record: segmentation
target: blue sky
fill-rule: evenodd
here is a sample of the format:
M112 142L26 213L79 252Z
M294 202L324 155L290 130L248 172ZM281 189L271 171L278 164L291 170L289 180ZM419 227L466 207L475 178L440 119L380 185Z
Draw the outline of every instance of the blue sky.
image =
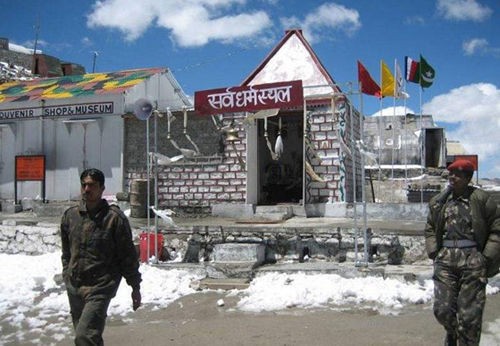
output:
M404 57L409 56L418 60L421 53L437 73L433 85L421 93L418 85L409 83L406 88L411 97L405 102L409 112L431 114L438 125L444 127L448 139L461 141L469 154L479 154L480 177L500 177L500 37L500 2L496 0L428 0L416 2L393 0L324 1L282 0L85 0L77 1L55 0L26 0L20 1L0 0L0 12L4 14L0 26L0 37L9 37L10 43L33 49L37 22L39 26L37 49L61 59L85 65L87 72L92 72L95 51L95 72L104 72L147 67L169 67L187 95L193 96L194 91L238 85L258 66L289 28L301 28L324 66L344 91L349 90L349 83L357 84L357 59L361 61L376 81L380 81L380 59L393 69L395 58L404 72ZM383 114L393 115L393 98L384 99L382 105L375 97L363 96L363 113L369 117L383 108ZM351 97L355 104L359 104L359 95ZM404 107L399 100L395 107Z

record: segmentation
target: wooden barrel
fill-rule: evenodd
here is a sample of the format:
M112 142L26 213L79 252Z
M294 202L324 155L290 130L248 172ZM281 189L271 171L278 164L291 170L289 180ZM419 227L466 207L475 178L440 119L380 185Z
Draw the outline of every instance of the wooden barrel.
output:
M131 208L130 216L136 218L146 218L148 210L147 196L148 186L148 181L145 179L136 179L131 182L130 191L130 210ZM153 188L153 182L150 181L150 206L153 199L154 201Z

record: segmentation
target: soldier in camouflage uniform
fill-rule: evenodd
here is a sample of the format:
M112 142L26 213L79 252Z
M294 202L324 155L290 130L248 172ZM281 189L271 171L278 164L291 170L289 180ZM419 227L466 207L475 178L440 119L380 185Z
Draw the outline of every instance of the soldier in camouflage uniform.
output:
M87 169L80 176L82 200L80 204L65 211L61 221L62 257L63 276L69 300L71 315L75 331L75 345L103 345L102 333L104 329L109 303L116 293L122 277L126 279L127 284L132 287L132 306L134 311L141 305L140 285L141 279L137 252L132 240L132 232L127 218L117 206L110 205L101 197L104 190L104 176L102 172L96 169Z
M434 262L434 314L439 323L446 329L445 345L479 345L483 311L486 299L485 289L488 279L498 273L500 262L500 209L487 192L469 185L475 169L471 162L461 159L455 161L448 167L449 175L449 187L429 201L429 212L425 229L426 248L428 255Z

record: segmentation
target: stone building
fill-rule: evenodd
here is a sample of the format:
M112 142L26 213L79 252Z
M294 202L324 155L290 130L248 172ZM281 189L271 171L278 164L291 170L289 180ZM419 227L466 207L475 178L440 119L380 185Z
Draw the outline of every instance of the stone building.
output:
M387 166L396 166L401 169L404 165L414 165L427 167L440 168L446 167L446 141L444 129L440 127L436 126L431 115L425 115L405 114L407 115L384 116L366 117L364 124L364 139L365 143L377 156L380 152L380 165Z
M250 106L211 113L200 109L195 94L195 111L156 119L156 131L161 134L156 140L159 154L172 158L180 154L179 148L192 152L181 160L172 163L153 165L151 177L157 187L158 207L223 215L230 210L235 211L241 216L252 215L259 206L281 205L293 206L293 212L319 216L335 214L336 206L361 198L361 158L353 144L360 138L361 116L352 105L348 97L335 83L299 30L289 30L277 45L257 68L237 86L225 88L231 96L238 97L253 90L267 87L270 91L275 86L300 81L302 89L300 103L258 110ZM125 123L126 136L129 140L126 149L127 157L134 161L127 164L129 181L148 178L140 164L143 148L130 138L140 139L142 132L135 117L128 117ZM283 151L278 153L277 141L283 142Z

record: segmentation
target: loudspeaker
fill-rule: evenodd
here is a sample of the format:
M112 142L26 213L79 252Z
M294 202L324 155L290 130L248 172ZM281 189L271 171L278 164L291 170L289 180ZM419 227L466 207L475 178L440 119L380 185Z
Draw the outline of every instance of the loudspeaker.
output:
M148 99L142 98L136 101L134 105L134 114L138 119L143 120L147 120L151 115L153 111L153 105Z

